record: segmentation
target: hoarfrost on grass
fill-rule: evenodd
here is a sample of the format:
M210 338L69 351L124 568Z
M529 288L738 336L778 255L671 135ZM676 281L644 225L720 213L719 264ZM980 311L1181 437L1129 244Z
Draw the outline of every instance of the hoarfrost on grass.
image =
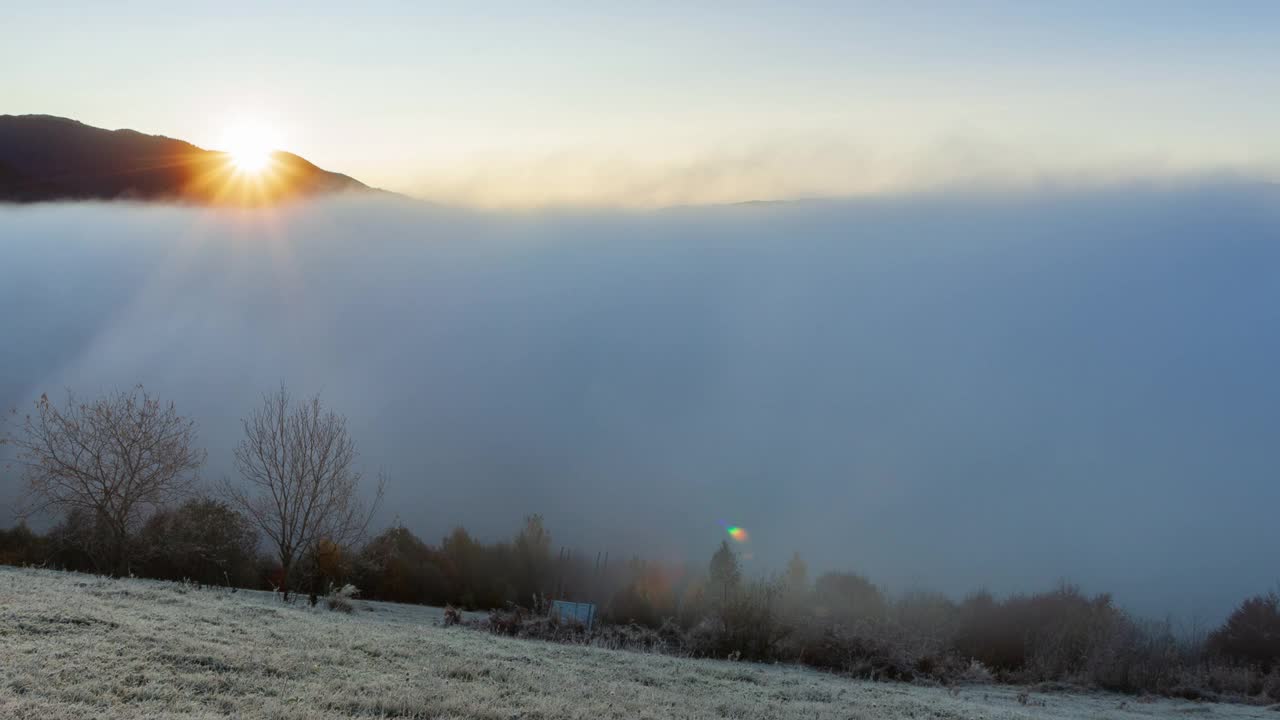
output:
M950 720L1018 718L1163 718L1207 715L1220 718L1276 718L1263 708L1130 698L1106 694L1044 694L997 686L969 686L953 689L858 681L798 668L700 660L502 638L463 628L442 628L440 609L355 601L352 614L280 603L268 593L199 589L179 584L99 577L34 569L0 568L0 718L150 718L154 717L331 718L651 718L946 718Z

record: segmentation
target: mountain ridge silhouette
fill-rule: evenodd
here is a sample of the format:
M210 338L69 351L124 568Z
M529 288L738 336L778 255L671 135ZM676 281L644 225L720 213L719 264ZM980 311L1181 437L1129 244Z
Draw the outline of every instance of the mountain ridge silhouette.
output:
M238 173L228 153L205 149L179 139L127 129L111 130L95 127L73 119L49 115L0 115L0 202L25 203L71 200L120 200L165 201L209 205L262 206L336 192L385 193L344 174L324 170L294 153L273 151L269 166L260 176Z

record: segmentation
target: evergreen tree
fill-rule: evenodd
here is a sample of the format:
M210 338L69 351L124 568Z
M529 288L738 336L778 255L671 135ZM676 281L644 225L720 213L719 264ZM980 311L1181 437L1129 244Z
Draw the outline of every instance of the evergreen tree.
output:
M795 594L801 594L807 587L807 565L798 552L794 552L786 567L786 579L788 592Z
M740 585L741 575L737 557L729 545L727 541L723 541L711 560L709 570L711 596L723 602L736 592Z

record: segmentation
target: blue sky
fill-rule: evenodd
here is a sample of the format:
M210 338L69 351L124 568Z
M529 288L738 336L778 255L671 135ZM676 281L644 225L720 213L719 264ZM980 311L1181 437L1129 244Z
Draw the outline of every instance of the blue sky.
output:
M1280 5L1258 2L900 3L748 3L729 8L668 3L563 3L535 10L525 3L485 3L464 9L418 3L221 3L192 8L149 2L127 4L48 2L6 6L0 65L0 113L56 113L105 127L132 127L217 147L227 126L246 119L269 127L280 146L374 184L446 201L503 206L554 204L656 205L881 192L959 182L1023 183L1059 176L1090 181L1224 171L1272 174L1280 162L1280 106L1272 92L1280 63L1273 32L1280 26Z

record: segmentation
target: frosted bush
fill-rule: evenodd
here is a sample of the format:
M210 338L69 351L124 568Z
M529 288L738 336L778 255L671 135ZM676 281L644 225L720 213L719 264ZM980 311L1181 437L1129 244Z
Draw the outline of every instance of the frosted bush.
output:
M359 595L359 590L353 585L347 584L339 588L332 588L326 597L327 606L331 610L339 611L347 613L353 612L354 608L353 599Z

